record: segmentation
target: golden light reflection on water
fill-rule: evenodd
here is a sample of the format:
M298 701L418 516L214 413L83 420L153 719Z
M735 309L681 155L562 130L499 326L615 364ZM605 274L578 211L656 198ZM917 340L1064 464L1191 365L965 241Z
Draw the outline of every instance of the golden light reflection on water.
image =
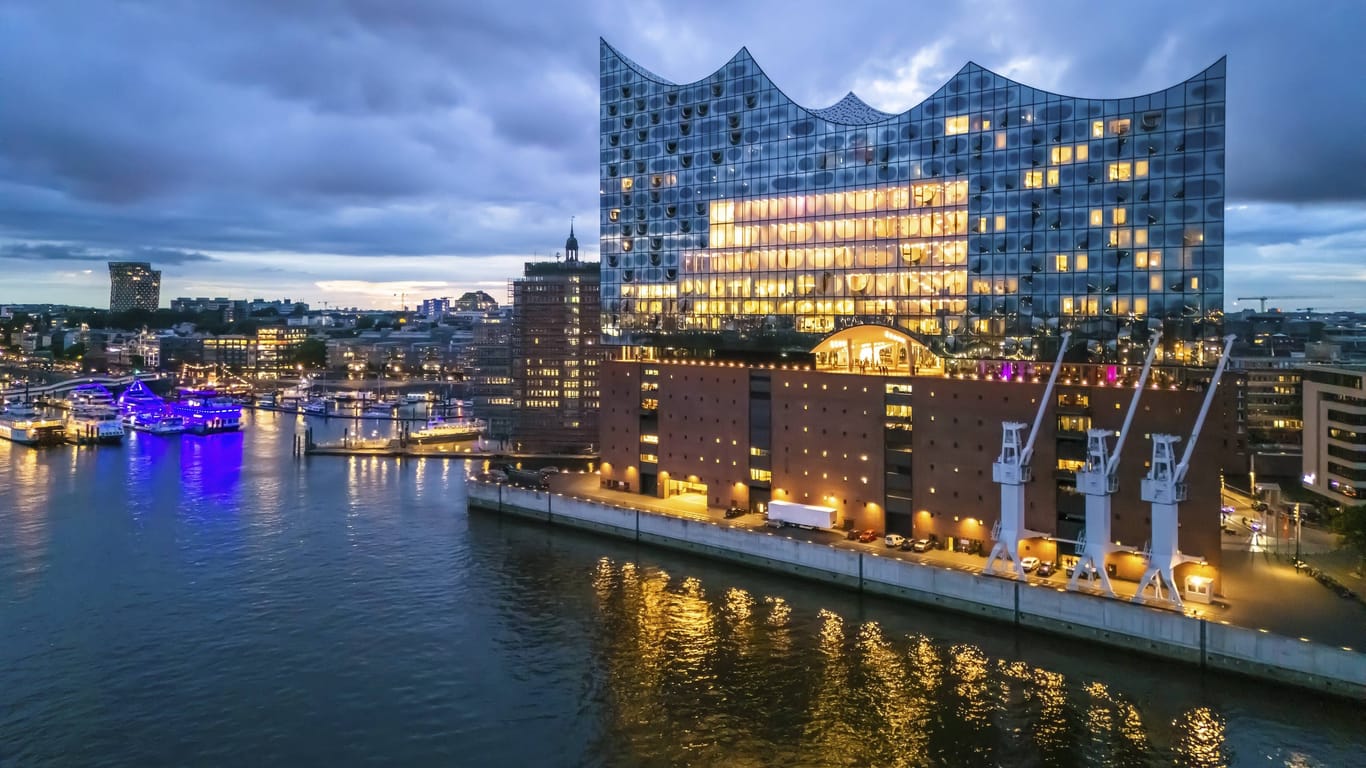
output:
M1229 765L1229 757L1226 750L1224 720L1209 707L1196 707L1186 712L1174 721L1173 726L1176 730L1175 754L1183 765L1205 768L1216 768Z
M48 493L53 476L51 465L46 461L39 461L39 450L18 447L8 443L0 448L8 452L12 487L28 491L18 496L14 516L0 516L0 520L8 519L10 526L0 526L0 537L4 537L6 546L13 552L14 566L10 573L0 572L0 578L10 583L17 597L27 597L41 584L40 575L46 562L50 535Z
M1222 721L1210 709L1194 709L1177 720L1171 747L1157 751L1138 708L1101 681L1070 685L1065 675L1016 659L993 657L977 644L961 642L947 646L926 634L894 635L879 621L854 622L834 609L819 609L805 615L783 598L725 585L713 590L695 575L672 576L664 570L601 558L591 568L592 591L606 625L615 628L605 640L608 697L615 727L639 751L623 763L722 765L927 765L945 762L945 756L991 764L1147 765L1169 749L1178 762L1210 766L1227 764Z

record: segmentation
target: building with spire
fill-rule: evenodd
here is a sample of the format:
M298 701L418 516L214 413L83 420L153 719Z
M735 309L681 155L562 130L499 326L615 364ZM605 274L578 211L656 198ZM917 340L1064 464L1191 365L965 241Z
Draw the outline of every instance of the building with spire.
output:
M513 313L510 333L515 414L512 433L513 447L524 451L553 452L588 450L598 444L599 374L605 351L600 342L599 263L579 261L579 244L572 227L564 246L563 260L526 263L523 277L512 282Z

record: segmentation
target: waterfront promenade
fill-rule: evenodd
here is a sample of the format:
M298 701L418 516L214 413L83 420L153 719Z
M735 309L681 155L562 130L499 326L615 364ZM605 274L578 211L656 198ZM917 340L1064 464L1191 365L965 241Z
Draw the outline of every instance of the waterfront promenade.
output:
M471 504L538 518L814 578L859 589L982 615L1098 643L1366 699L1366 655L1356 648L1364 626L1359 604L1338 599L1308 578L1286 579L1280 570L1248 580L1232 591L1235 596L1260 589L1272 597L1260 604L1250 599L1241 613L1235 601L1219 606L1199 606L1195 615L1065 590L1060 574L1045 580L1033 576L1023 582L981 574L982 557L941 552L917 553L888 550L880 541L861 545L828 531L767 530L755 515L732 519L692 498L652 499L596 488L596 475L557 476L552 492L530 491L472 481L469 487ZM1319 638L1306 635L1301 622L1314 615ZM1285 600L1289 610L1274 610L1276 600Z

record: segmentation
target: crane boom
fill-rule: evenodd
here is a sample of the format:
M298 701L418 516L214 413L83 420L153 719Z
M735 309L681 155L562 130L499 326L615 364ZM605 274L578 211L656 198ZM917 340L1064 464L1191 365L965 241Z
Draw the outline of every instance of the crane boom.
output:
M1236 336L1231 334L1224 338L1225 346L1208 388L1193 430L1185 448L1181 459L1175 470L1175 478L1177 482L1183 482L1193 454L1194 448L1199 436L1211 405L1216 389L1225 369Z
M1032 456L1033 448L1045 413L1051 400L1053 390L1060 371L1064 354L1071 336L1071 331L1065 331L1061 337L1059 351L1051 372L1034 421L1025 445L1020 453L1020 466L1027 466Z
M1114 477L1122 455L1122 450L1150 372L1152 364L1162 336L1160 328L1151 341L1151 345L1147 355L1127 413L1112 453L1109 465L1106 469L1107 475Z

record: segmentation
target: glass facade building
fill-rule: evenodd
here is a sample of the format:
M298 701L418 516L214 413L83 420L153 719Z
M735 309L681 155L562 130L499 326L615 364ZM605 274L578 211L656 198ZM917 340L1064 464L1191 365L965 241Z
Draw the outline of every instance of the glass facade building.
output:
M108 262L111 283L110 294L110 312L123 312L136 309L151 311L158 310L161 280L161 271L152 269L151 264L146 262Z
M851 94L829 108L812 109L796 104L774 85L744 49L712 75L686 85L669 82L632 62L603 41L601 45L601 290L604 343L644 347L715 348L778 344L809 349L831 333L855 325L888 325L911 335L946 360L1051 358L1063 329L1085 342L1075 352L1091 363L1141 361L1150 329L1163 326L1163 363L1203 364L1222 328L1225 70L1223 59L1184 82L1145 96L1113 99L1073 98L1031 88L969 63L931 96L901 114L880 113Z

